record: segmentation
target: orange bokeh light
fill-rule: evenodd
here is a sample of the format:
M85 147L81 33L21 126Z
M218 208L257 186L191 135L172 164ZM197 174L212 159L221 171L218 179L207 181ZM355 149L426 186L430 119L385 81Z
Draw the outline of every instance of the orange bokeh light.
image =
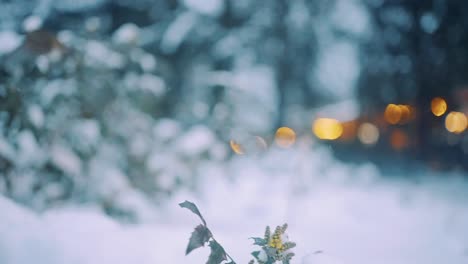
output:
M396 150L401 150L405 148L408 144L409 143L409 139L406 133L403 131L399 129L392 131L392 133L390 139L391 146Z
M275 141L277 145L283 148L287 148L294 144L296 139L296 133L291 128L287 127L280 127L276 132L275 137Z
M384 118L386 122L394 125L399 124L405 124L409 122L414 119L415 115L415 113L414 108L409 105L397 104L399 105L393 104L389 104L386 108L384 114Z
M389 104L386 108L384 113L384 117L387 122L391 124L398 124L400 121L402 117L402 112L401 108L397 105L393 104Z
M445 125L447 130L452 133L459 134L463 132L467 128L468 124L468 120L465 114L461 112L457 112L453 111L448 114L445 120Z
M239 154L237 155L241 155L245 154L245 152L242 146L238 143L233 140L230 140L230 146L234 153Z
M345 141L349 141L353 140L356 136L357 134L358 122L354 120L353 121L349 121L345 122L342 123L343 131L343 132L339 139Z
M447 110L447 105L446 101L442 98L441 97L437 97L431 100L431 109L432 113L436 116L442 116Z

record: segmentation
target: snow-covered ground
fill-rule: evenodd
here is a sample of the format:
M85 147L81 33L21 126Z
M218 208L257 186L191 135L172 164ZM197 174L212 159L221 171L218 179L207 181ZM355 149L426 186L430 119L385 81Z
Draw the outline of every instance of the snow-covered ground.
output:
M90 206L60 208L47 211L41 214L34 213L6 198L0 196L0 264L34 263L39 264L72 264L133 263L144 264L173 263L205 263L208 249L196 250L188 256L183 256L190 232L200 221L187 210L179 208L177 204L185 200L191 200L197 203L214 234L239 264L248 262L250 252L254 249L248 237L262 235L265 225L276 226L288 221L290 238L297 243L295 263L404 264L468 264L468 195L466 182L453 175L425 175L426 180L418 184L402 180L384 180L373 165L349 165L336 161L325 147L303 148L298 147L293 150L273 150L261 157L238 156L226 163L209 162L199 167L200 183L196 192L180 191L160 208L156 220L134 225L124 225L116 222ZM317 250L324 253L314 255Z

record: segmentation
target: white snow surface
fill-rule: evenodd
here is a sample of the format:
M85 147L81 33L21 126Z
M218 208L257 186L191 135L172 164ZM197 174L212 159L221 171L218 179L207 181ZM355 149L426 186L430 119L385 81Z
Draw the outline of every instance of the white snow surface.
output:
M157 216L148 222L132 225L124 225L109 218L93 206L67 207L52 209L39 214L24 208L5 197L0 197L0 264L42 263L53 264L71 264L132 263L147 264L170 263L205 263L208 252L207 248L196 250L188 256L184 256L185 247L192 230L200 221L187 210L179 208L177 204L185 200L196 202L214 234L238 263L248 263L249 253L255 249L248 237L263 235L265 225L275 226L288 222L290 239L297 243L296 256L292 263L324 264L329 263L370 264L459 264L468 263L468 222L467 183L455 175L443 174L437 175L433 172L410 172L424 174L424 182L418 184L403 180L388 180L380 176L378 171L372 164L356 165L344 164L335 160L327 149L320 147L297 148L293 150L271 150L262 157L236 156L230 161L221 163L211 162L200 168L197 192L181 190L156 209Z

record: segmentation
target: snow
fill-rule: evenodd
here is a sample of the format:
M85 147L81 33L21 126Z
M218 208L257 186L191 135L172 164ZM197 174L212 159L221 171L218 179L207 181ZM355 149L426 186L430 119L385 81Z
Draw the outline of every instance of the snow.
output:
M178 122L168 118L161 118L155 125L153 129L153 133L155 138L158 138L164 141L168 140L176 136L181 132L181 128L179 123Z
M6 54L14 50L19 47L22 41L23 37L16 33L11 31L0 31L0 56L4 54Z
M182 43L188 34L195 25L197 18L196 14L192 12L185 12L181 14L171 23L163 34L160 46L162 51L169 54L175 52Z
M230 115L236 122L236 126L247 128L256 133L264 133L273 129L272 125L276 115L279 95L274 78L273 70L269 67L265 65L257 65L257 66L241 68L234 73L227 76L224 74L217 74L217 78L222 79L228 82L231 89L228 90L229 96L233 98L237 103L231 106Z
M139 62L141 67L144 71L149 71L147 72L154 71L156 68L157 63L155 57L150 54L143 54L141 57Z
M347 1L337 1L337 3L332 14L332 20L336 27L344 31L360 36L366 35L369 31L369 17L368 12L365 7L360 1L356 0L349 0Z
M208 253L208 249L201 249L188 256L183 255L191 229L198 224L198 219L188 211L178 207L177 203L187 199L196 202L218 240L222 243L238 263L247 263L253 247L247 237L262 235L265 225L273 226L288 222L290 239L297 243L295 263L333 264L346 263L412 264L417 263L437 264L446 263L461 264L467 261L468 240L466 236L468 216L466 189L467 183L454 175L443 175L451 179L440 180L441 175L421 171L427 180L419 184L401 180L383 180L373 165L349 165L336 161L328 150L318 147L310 151L305 148L298 148L294 150L273 150L259 158L239 156L226 163L212 163L199 172L200 182L197 194L181 190L159 207L156 214L135 225L127 225L115 222L90 205L52 209L42 214L33 213L0 196L0 209L2 213L0 224L0 263L70 263L75 264L122 263L203 263ZM131 208L146 212L150 215L151 209L138 207L144 205L136 195L124 202Z
M208 150L215 142L215 137L211 130L203 126L199 125L192 128L184 134L181 137L178 141L177 149L182 153L186 155L191 156L199 155Z
M38 30L42 26L43 22L43 20L42 18L38 16L33 15L26 18L23 23L23 28L26 32L30 32Z
M136 43L138 39L139 33L139 27L132 23L127 23L125 24L124 24L119 28L115 31L112 37L114 42L118 44L127 44Z
M66 147L58 144L54 144L56 145L52 146L50 151L51 161L54 164L69 175L77 176L81 175L82 167L81 160L73 151Z
M112 50L102 43L94 40L86 43L86 48L88 64L92 65L96 63L103 65L109 68L119 68L123 67L125 62L124 57L120 54Z
M15 161L19 166L28 167L28 165L32 165L34 167L39 164L43 162L43 155L41 155L42 151L39 146L32 132L28 130L23 130L25 131L20 132L17 138L18 150L16 156Z
M224 1L220 0L185 0L183 1L186 7L200 13L201 14L212 16L219 16L223 10L224 6Z
M140 76L139 83L139 87L143 90L151 93L155 95L156 96L162 96L166 90L165 84L162 78L159 77L155 75L145 73Z
M109 0L53 0L53 7L59 11L66 12L76 12L93 9L97 8L105 4Z
M45 106L49 105L53 102L55 98L61 95L66 96L74 95L77 91L76 80L72 79L56 79L50 81L42 88L41 93L41 104Z
M163 96L167 89L163 79L160 77L152 74L146 73L139 75L133 72L130 72L125 75L124 83L129 88L127 89L136 91L139 90L143 91L156 97L160 97Z
M324 87L323 93L329 94L339 99L348 98L352 98L355 94L356 85L360 72L360 65L358 55L358 51L355 45L347 41L337 41L325 47L320 56L316 74L317 74L317 78L321 86Z
M360 111L358 103L354 100L344 100L334 104L332 104L322 107L317 110L315 116L333 118L343 122L344 121L349 121L355 119L359 117Z
M14 161L14 156L15 158L16 153L14 149L9 143L3 136L0 136L0 155L4 158L10 161Z
M93 148L99 145L101 138L101 133L100 129L99 124L96 120L92 119L76 119L73 123L70 128L70 133L73 138L73 142L72 143L76 148L81 150L88 151Z

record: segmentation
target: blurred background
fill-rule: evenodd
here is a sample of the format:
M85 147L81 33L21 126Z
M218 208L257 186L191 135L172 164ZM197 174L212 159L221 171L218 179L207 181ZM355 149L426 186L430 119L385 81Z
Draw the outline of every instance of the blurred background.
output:
M404 185L393 189L399 204L422 188L449 193L456 199L446 204L441 222L442 229L456 225L458 212L467 217L465 206L454 210L452 205L468 198L465 183L468 166L468 18L468 2L444 0L417 1L409 0L270 0L0 0L0 194L38 213L52 209L89 204L121 223L138 223L157 218L177 198L192 196L210 208L206 194L221 187L210 187L213 178L223 178L233 195L249 193L250 187L275 182L275 174L281 174L289 192L281 198L288 199L297 192L313 193L322 190L315 183L339 178L339 184L374 181L389 181L383 186ZM468 245L463 239L463 246L450 247L466 260ZM294 211L291 201L281 215L289 220ZM411 185L434 180L437 187L419 187ZM264 179L248 185L238 173L250 178ZM244 206L250 213L252 201L262 199L254 195ZM373 204L362 211L384 208L383 204ZM313 196L300 196L298 203L313 200ZM354 188L334 189L338 196ZM218 192L212 199L227 198ZM447 242L437 236L429 241ZM418 258L405 258L419 264ZM397 210L402 219L409 217Z

